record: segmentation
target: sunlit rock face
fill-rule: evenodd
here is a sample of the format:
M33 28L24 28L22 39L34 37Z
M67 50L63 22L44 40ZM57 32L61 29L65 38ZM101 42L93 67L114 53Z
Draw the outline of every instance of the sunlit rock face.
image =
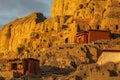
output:
M97 29L101 29L110 30L114 32L120 32L120 24L119 20L120 16L120 3L119 5L120 1L118 0L54 0L52 7L52 17L59 16L63 16L67 15L71 16L75 19L79 19L79 24L83 22L85 21L83 20L87 20L88 25L85 25L85 30L90 28Z
M0 53L4 53L8 54L13 53L19 53L17 54L24 53L31 53L43 51L48 48L54 46L70 42L71 43L75 42L74 41L74 37L76 33L76 29L75 26L77 26L73 23L72 22L71 18L68 16L56 17L58 16L51 18L47 19L42 15L44 14L38 13L33 13L25 17L17 19L5 25L1 31L0 32ZM71 24L68 24L69 23Z
M40 13L33 13L23 18L17 19L12 22L8 23L10 24L5 25L1 31L0 40L0 45L1 43L0 48L1 46L0 50L1 52L4 51L12 50L16 51L16 48L21 45L24 44L24 45L28 43L30 39L30 35L34 30L36 26L37 28L38 23L39 23L45 20L46 18Z
M95 29L106 30L110 30L113 32L120 32L119 25L120 27L119 17L120 9L119 5L120 7L119 1L115 0L66 0L54 0L52 6L52 17L47 19L42 13L33 13L25 17L17 19L5 25L0 31L0 55L5 58L16 57L29 57L38 57L44 62L39 62L42 64L51 64L55 62L53 61L57 61L59 62L58 66L65 62L66 62L66 65L70 65L70 64L72 60L77 62L81 61L83 63L91 63L96 61L96 56L98 47L94 50L94 46L92 51L91 51L91 47L89 45L88 48L85 46L82 48L78 46L78 47L74 49L75 46L73 46L73 50L71 49L67 51L67 48L63 49L64 47L65 46L59 47L56 46L66 44L74 44L76 33L84 30ZM55 50L52 52L45 53L43 52L47 50L51 48L49 47L55 47ZM48 62L48 58L52 56L53 57ZM87 56L89 55L94 55L93 57ZM95 54L91 54L93 53L93 51L95 51ZM55 53L59 53L60 54L58 55ZM42 56L41 53L43 53L44 54ZM63 58L63 56L64 52L65 54ZM80 55L81 56L76 56L76 55ZM64 63L62 66L65 65ZM59 52L58 51L62 50Z

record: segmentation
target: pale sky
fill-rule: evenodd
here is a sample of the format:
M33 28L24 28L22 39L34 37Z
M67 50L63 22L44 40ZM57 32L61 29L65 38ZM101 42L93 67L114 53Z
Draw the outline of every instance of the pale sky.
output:
M19 18L27 15L33 12L40 12L44 14L44 16L49 17L50 17L51 13L51 8L52 0L0 0L0 28L2 24L3 25L4 25L13 20L17 18Z

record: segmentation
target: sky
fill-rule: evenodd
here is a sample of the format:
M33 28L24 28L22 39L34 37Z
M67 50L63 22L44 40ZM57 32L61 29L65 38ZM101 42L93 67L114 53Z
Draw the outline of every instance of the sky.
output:
M33 12L40 12L44 14L44 16L49 17L50 17L51 13L51 8L52 0L0 0L0 29L1 27L2 26L10 22L11 21L15 20L14 19L22 17L27 15Z

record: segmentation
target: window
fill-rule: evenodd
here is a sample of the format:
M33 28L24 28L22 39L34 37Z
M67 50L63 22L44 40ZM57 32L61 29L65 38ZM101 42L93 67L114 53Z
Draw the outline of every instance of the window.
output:
M118 25L116 25L116 30L118 30Z
M11 67L12 65L11 69L13 70L17 70L17 63L12 63Z
M98 31L100 27L98 24L97 27Z
M77 25L77 32L80 32L80 27L81 26Z

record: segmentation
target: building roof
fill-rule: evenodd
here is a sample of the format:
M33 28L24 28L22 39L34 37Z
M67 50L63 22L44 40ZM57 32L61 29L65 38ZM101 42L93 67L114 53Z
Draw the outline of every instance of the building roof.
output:
M120 52L120 50L104 50L100 51L100 52L97 57L98 59L102 54L104 52Z
M80 31L82 32L78 32L76 35L76 37L83 35L88 34L88 31Z
M112 31L108 30L101 30L91 29L87 31L82 31L77 33L76 36L76 37L79 36L87 34L92 31L97 32L109 32L110 33Z
M95 31L100 32L112 32L109 30L102 30L90 29L89 31L88 29L88 32L93 31L97 32Z
M26 58L22 60L29 60L38 61L39 63L39 60L38 59L30 58Z
M21 59L17 58L13 59L9 59L8 62L19 61L21 61Z
M25 58L23 59L17 58L15 59L9 59L8 62L15 62L25 60L29 60L38 61L39 63L39 60L38 59L30 58Z

